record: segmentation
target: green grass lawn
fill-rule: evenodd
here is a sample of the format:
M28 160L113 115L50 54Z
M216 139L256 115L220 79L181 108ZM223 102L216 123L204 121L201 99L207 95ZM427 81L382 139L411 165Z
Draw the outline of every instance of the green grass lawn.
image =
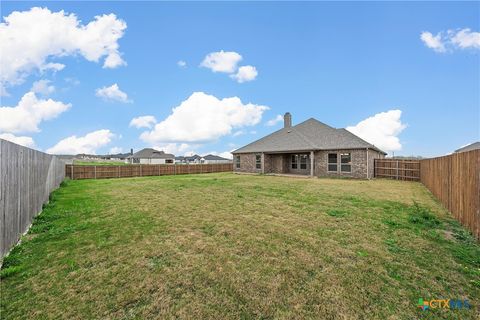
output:
M129 165L129 163L125 163L124 161L95 161L79 160L75 160L72 162L76 165L97 166L117 165Z
M435 200L420 183L381 180L371 181L336 179L299 179L284 177L235 175L231 173L214 174L69 181L53 194L52 199L35 221L29 233L4 261L1 284L1 319L139 319L143 318L238 319L434 319L479 319L480 288L480 246ZM426 300L443 298L467 299L472 306L469 310L420 309L416 306L420 297Z

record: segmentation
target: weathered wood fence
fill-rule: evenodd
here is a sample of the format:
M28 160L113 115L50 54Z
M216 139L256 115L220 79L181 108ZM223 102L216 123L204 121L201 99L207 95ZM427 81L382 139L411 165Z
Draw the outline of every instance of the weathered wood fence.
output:
M436 158L416 160L386 159L375 159L375 177L389 178L400 180L404 180L419 181L424 184L441 203L451 212L453 216L465 226L470 229L476 238L480 240L480 150L474 150L468 152L456 153L446 156Z
M480 240L480 150L473 150L473 151L458 153L442 157L420 160L420 171L421 181L444 206L452 213L455 218L472 231L475 236Z
M398 180L411 181L420 181L420 164L419 160L392 159L375 159L374 172L375 172L374 176L376 177L389 178Z
M33 219L42 209L42 205L48 201L50 192L58 187L65 177L64 162L53 156L0 139L0 257L3 257L18 241L23 233L27 231Z
M233 171L233 163L225 163L223 164L181 164L177 165L173 164L166 164L152 165L146 164L113 166L107 165L98 166L76 165L65 165L65 174L72 179L91 179L114 178L135 177L150 176L173 175L207 173L222 172L229 172Z

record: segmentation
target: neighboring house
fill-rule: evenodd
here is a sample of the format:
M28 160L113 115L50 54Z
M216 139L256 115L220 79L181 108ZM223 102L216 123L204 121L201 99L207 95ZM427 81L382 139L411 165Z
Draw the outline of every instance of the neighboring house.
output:
M108 160L113 160L122 161L127 160L128 157L132 155L132 153L120 153L118 154L111 154L102 156L103 159Z
M457 153L470 151L480 149L480 140L479 142L475 142L463 147L456 150L453 152Z
M102 158L103 157L99 155L87 154L78 154L74 157L76 157L76 159L89 160L101 160Z
M175 163L186 164L207 164L226 163L230 163L233 161L219 156L209 154L209 155L204 156L200 156L196 154L192 156L181 156L175 157Z
M374 174L374 158L385 158L386 153L369 143L363 140L345 129L337 129L329 126L315 119L311 118L293 127L290 113L286 113L284 117L284 128L232 152L234 156L234 172L264 173L281 173L307 175L320 177L327 176L336 176L360 178L372 178Z
M203 162L201 163L210 164L217 164L226 163L230 163L233 161L229 159L228 159L215 155L210 154L203 157Z
M133 148L129 150L131 151L127 153L109 154L105 155L102 157L106 160L126 160L124 161L128 162L128 157L132 155L133 155Z
M181 156L175 157L175 161L176 163L189 164L197 164L201 163L202 157L196 154L195 155L189 156Z
M128 163L137 164L173 164L175 161L175 155L166 153L164 151L160 151L150 148L145 148L127 157Z

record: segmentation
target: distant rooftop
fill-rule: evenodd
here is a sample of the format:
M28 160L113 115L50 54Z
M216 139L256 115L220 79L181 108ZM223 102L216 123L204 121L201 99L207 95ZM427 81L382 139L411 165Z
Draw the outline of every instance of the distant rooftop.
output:
M165 159L169 159L174 158L176 157L172 154L165 153L164 151L161 151L150 148L145 148L141 150L128 157L129 158L141 158L143 159L148 158Z
M475 142L463 147L456 150L455 149L455 153L464 152L480 149L480 141L476 142Z

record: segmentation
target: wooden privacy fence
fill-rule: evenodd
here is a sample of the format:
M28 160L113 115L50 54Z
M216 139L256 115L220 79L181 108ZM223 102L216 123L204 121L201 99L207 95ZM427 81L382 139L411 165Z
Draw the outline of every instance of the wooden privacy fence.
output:
M167 164L150 165L148 164L128 165L112 166L108 165L102 166L70 165L65 165L65 175L73 179L91 179L114 178L153 176L191 174L205 173L224 172L229 172L233 171L233 163L225 163L223 164L179 164L181 165Z
M422 160L420 162L420 171L421 181L444 206L452 213L455 218L472 231L476 238L480 240L480 150L474 150L472 151L452 154L447 156Z
M455 153L447 156L435 158L418 160L382 159L375 159L375 177L381 177L402 180L419 181L424 184L441 203L451 212L453 216L465 226L470 229L476 238L480 240L480 149L467 152Z
M411 181L420 181L420 162L417 160L393 159L374 159L374 176L377 177L389 178L398 180Z
M31 224L33 219L42 209L42 205L48 201L50 192L57 188L63 180L65 176L64 162L53 156L0 139L0 257L3 257L18 241L22 234L26 232Z

